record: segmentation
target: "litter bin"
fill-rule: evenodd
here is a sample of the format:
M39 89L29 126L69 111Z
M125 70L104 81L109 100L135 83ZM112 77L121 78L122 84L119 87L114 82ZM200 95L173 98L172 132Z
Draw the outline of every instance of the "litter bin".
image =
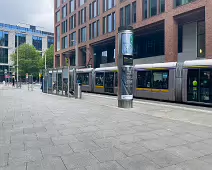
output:
M75 98L77 99L81 99L82 97L81 84L80 83L76 83L75 88L76 88L75 91Z

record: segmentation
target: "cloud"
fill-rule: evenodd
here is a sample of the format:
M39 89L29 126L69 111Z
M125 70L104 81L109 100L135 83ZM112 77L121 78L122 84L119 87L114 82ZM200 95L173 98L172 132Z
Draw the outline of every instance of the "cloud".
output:
M20 22L42 27L44 28L44 30L53 32L54 28L54 0L0 0L0 22L3 23L11 24L16 25Z

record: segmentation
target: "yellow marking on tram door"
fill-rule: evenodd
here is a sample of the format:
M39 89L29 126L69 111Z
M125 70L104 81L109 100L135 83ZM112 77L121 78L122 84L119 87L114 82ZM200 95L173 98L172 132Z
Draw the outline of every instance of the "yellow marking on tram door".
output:
M103 86L96 86L96 88L104 89L103 88L105 87Z

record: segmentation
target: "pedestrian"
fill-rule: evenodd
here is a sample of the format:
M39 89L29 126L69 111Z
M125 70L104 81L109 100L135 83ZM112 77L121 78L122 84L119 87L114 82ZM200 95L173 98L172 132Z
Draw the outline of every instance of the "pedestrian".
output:
M12 85L14 88L15 84L15 78L13 76L12 81Z

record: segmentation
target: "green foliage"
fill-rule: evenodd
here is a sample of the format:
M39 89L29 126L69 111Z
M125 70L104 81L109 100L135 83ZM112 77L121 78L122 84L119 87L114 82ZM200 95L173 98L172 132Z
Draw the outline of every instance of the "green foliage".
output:
M54 47L52 44L49 49L47 49L45 53L46 57L46 62L47 68L53 68L54 58ZM40 63L40 68L43 69L45 68L45 57L43 57Z
M23 44L18 48L18 52L19 60L18 58L19 68L19 75L23 77L27 74L25 73L31 74L35 77L37 77L40 69L40 64L41 58L40 53L36 50L34 46L27 44ZM14 66L17 66L17 51L11 55L11 58L14 64Z

